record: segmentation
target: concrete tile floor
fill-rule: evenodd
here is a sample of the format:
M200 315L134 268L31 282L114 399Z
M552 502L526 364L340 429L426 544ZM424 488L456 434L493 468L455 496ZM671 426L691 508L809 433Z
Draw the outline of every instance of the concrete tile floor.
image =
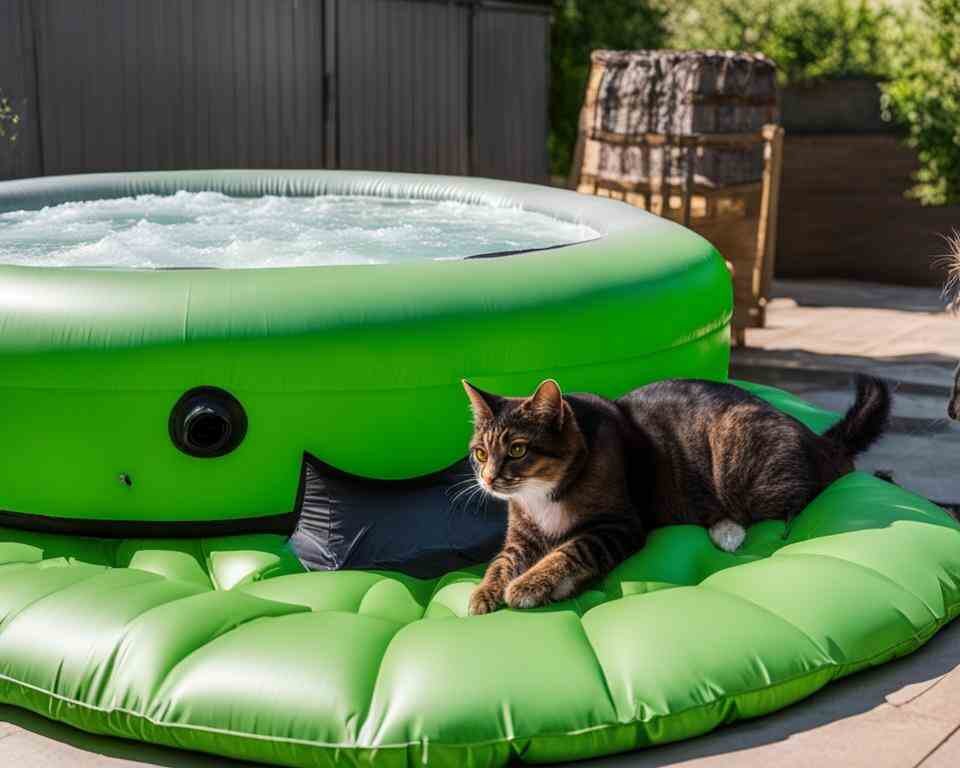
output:
M893 287L861 283L782 281L775 284L774 298L768 306L767 327L747 331L747 346L732 351L731 376L780 386L824 407L842 411L852 402L850 374L858 370L880 376L894 383L896 398L893 423L889 435L861 459L860 466L865 470L892 469L898 483L933 500L950 505L960 505L960 425L947 419L946 406L951 389L954 369L960 357L960 318L945 312L937 289Z
M944 418L954 364L960 357L960 320L944 313L937 291L850 283L781 282L768 309L768 327L748 332L748 346L733 353L732 375L785 387L827 407L842 409L850 402L849 373L861 369L896 381L898 398L891 435L864 458L863 468L892 468L899 483L945 503L960 504L960 427ZM697 739L588 763L596 768L658 768L669 766L716 768L778 765L783 768L848 766L852 768L954 768L960 765L960 625L960 621L938 633L925 647L904 659L832 684L818 694L779 713L723 729ZM13 708L0 707L0 766L104 768L209 768L244 764L112 739L91 736Z

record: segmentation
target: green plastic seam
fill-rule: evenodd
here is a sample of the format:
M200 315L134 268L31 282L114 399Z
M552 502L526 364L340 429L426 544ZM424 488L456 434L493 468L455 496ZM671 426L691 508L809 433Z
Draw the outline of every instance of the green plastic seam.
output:
M21 606L15 612L4 617L0 624L0 635L2 635L12 621L18 616L30 608L38 604L47 598L61 593L75 586L101 576L113 567L109 566L96 564L87 564L91 567L101 569L96 573L92 573L77 580L36 598Z
M940 619L935 610L922 598L889 576L874 568L834 555L812 552L782 552L781 557L798 558L821 558L841 562L854 567L897 588L901 592L911 597L928 611L934 619ZM946 611L946 600L944 608Z
M694 588L707 590L728 596L757 610L762 613L775 619L780 623L789 627L810 643L811 647L815 648L829 663L818 668L827 668L832 664L837 664L827 649L823 648L819 642L812 637L803 629L771 609L761 605L740 594L708 584L702 583L694 586Z

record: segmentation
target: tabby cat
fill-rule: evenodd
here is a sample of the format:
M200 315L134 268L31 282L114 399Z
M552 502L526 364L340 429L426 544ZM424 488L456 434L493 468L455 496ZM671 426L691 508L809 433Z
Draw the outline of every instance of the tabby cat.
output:
M694 380L668 380L642 387L615 401L588 394L563 395L556 381L546 380L527 398L504 397L485 392L464 381L475 419L470 455L478 483L489 494L508 500L509 516L505 545L470 598L470 613L489 613L503 604L524 609L573 596L641 547L650 528L671 524L695 524L707 527L714 544L730 552L740 547L748 524L763 519L790 520L830 483L853 469L853 458L881 436L889 419L891 399L887 386L880 380L860 375L856 382L856 401L842 420L821 436L759 398L731 384Z

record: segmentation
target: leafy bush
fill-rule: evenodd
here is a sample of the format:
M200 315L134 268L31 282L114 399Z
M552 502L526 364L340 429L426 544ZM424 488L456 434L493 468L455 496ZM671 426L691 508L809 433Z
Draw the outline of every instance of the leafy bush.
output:
M859 0L690 0L677 4L668 19L671 46L679 48L708 48L759 51L777 61L783 83L796 83L831 77L870 76L885 77L890 73L892 53L898 34L901 14L889 6Z
M552 39L551 129L549 142L552 172L566 174L576 139L578 117L589 70L589 53L596 48L631 49L670 47L681 49L730 49L762 52L778 62L782 83L800 83L828 77L871 76L885 79L892 74L903 37L904 13L885 4L886 0L655 0L554 0L554 21ZM937 6L956 6L960 0L923 0Z
M917 150L920 166L911 194L925 204L960 203L960 0L922 0L921 6L924 18L907 35L899 50L894 77L884 85L884 102L887 112L906 126L908 144Z
M577 135L578 119L589 71L591 51L599 48L620 49L659 48L665 41L664 10L656 0L554 0L554 21L552 31L551 54L550 132L549 143L552 173L564 175L568 172Z
M20 118L6 97L0 91L0 139L4 139L13 144L17 138L17 128Z

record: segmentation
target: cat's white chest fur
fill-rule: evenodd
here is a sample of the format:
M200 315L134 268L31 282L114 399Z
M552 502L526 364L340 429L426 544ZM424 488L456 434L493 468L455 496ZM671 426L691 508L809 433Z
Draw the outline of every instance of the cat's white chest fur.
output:
M566 511L562 503L551 500L549 496L552 486L548 484L534 481L528 481L522 491L514 496L528 518L536 524L547 537L558 539L565 535L569 527L569 519Z

